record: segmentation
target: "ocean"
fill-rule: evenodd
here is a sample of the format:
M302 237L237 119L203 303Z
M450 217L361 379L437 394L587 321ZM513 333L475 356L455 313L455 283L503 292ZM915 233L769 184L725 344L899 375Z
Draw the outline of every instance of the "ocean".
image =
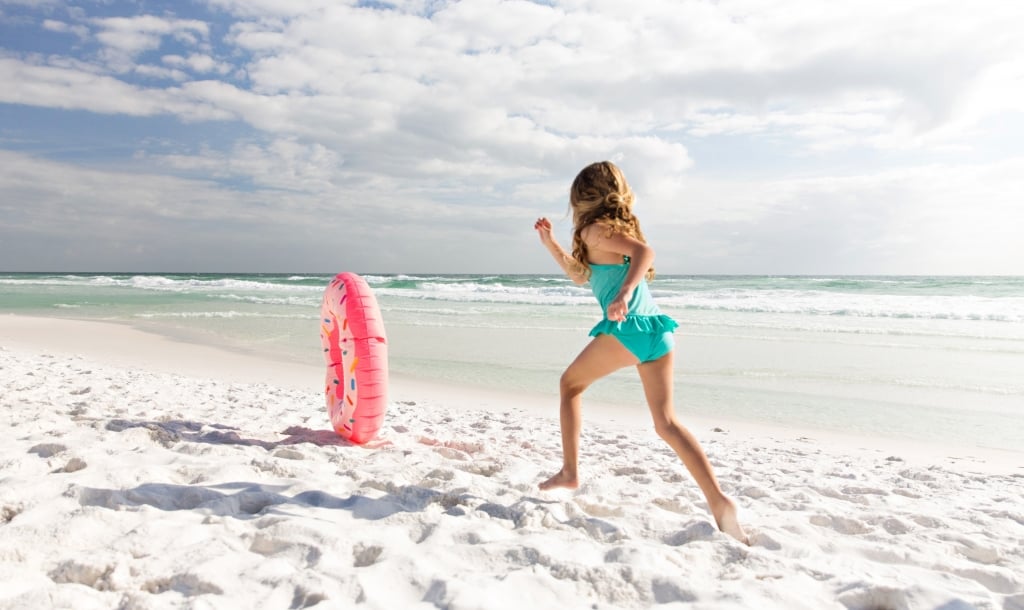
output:
M687 415L889 438L1024 451L1024 277L940 277L658 276L650 286L661 309L678 320L676 362L676 409L684 423ZM379 300L389 338L389 363L392 374L429 381L551 397L554 413L559 374L589 339L587 333L602 315L590 291L561 277L538 275L364 275ZM47 274L0 274L0 312L116 322L174 338L296 362L322 364L318 324L321 292L332 276L317 274ZM626 369L594 385L587 396L628 409L646 409L636 372Z

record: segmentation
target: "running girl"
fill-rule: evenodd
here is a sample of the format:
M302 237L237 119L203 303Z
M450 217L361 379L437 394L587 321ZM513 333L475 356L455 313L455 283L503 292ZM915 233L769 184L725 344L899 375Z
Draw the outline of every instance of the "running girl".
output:
M597 380L625 366L636 366L658 435L672 447L700 487L720 530L745 543L749 541L738 521L736 505L721 489L706 455L695 437L675 419L673 401L673 331L678 324L660 311L653 301L646 280L653 277L654 250L647 244L632 208L634 196L620 169L608 161L590 164L577 175L569 192L574 227L571 256L564 251L552 234L552 225L547 218L539 218L534 226L542 242L566 274L577 284L589 283L606 316L589 334L594 338L567 368L560 379L560 418L564 465L559 472L540 484L542 490L578 487L578 458L581 421L581 399L583 391Z

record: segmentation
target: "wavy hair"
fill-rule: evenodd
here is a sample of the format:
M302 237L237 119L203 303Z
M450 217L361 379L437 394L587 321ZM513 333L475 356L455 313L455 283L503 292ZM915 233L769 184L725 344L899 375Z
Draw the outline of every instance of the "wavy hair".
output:
M608 160L587 165L575 178L570 189L570 207L573 217L572 257L582 269L585 276L589 278L591 270L588 260L588 248L581 235L584 229L594 223L606 227L606 237L620 232L647 244L638 219L632 212L634 195L621 170ZM646 275L648 281L654 277L654 268L650 267Z

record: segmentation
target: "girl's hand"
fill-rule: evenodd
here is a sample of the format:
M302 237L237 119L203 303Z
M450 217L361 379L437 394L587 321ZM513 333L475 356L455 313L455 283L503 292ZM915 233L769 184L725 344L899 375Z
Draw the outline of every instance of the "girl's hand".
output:
M547 245L553 241L552 228L551 222L546 218L539 218L535 223L534 228L538 233L542 244Z
M618 322L624 321L628 312L628 305L626 295L619 293L609 304L606 311L606 316L608 320Z

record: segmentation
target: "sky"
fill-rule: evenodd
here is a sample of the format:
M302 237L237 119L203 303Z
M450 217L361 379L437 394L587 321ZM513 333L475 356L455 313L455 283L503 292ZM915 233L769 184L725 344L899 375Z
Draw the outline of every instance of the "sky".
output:
M0 271L483 273L555 273L559 271L531 228L537 217L550 217L564 246L569 247L568 188L577 172L590 162L609 158L622 168L637 196L636 211L662 274L817 274L1024 275L1024 35L1024 1L632 0L421 0L367 1L323 0L0 0Z

